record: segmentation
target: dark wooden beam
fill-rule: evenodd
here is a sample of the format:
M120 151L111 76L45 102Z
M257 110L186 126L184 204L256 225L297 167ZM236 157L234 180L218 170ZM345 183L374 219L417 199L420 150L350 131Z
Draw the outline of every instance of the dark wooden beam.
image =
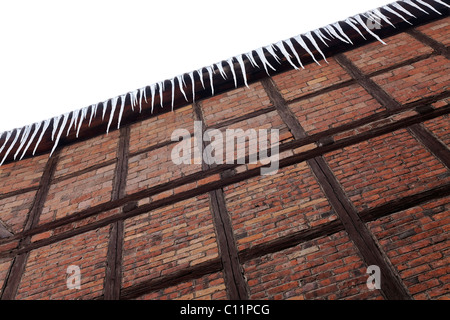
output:
M104 287L104 300L117 300L120 298L120 294L122 281L122 258L124 235L124 219L113 222L111 225L110 232L110 237L108 247L105 278ZM125 127L120 130L120 135L117 154L117 163L114 176L112 195L112 201L117 200L125 196L125 192L128 170L129 143L130 139L130 127Z

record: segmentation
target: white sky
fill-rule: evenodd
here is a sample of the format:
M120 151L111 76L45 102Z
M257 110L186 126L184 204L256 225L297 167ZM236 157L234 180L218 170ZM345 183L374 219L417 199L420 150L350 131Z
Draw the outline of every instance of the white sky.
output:
M0 5L0 132L40 121L114 97L128 92L199 68L346 18L353 15L393 2L393 0L318 0L313 1L259 0L231 0L223 1L201 0L194 1L90 0L63 1L58 0L1 0Z

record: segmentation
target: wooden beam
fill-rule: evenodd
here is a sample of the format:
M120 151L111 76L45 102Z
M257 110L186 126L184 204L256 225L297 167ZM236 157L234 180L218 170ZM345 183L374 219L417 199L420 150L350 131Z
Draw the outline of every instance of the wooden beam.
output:
M122 219L111 223L110 236L108 247L106 269L104 285L104 300L117 300L120 298L120 294L122 281L122 257L124 237L124 221ZM117 163L114 176L112 195L112 201L125 197L125 192L128 170L129 143L130 139L130 127L125 127L120 130L120 135L117 154Z
M450 55L449 50L446 46L430 37L416 29L417 28L413 28L406 31L406 33L410 35L427 46L431 47L436 53L445 57L450 60Z

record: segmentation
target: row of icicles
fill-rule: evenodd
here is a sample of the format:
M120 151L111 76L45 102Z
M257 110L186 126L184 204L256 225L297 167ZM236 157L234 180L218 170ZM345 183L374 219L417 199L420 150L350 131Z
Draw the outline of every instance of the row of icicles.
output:
M89 126L96 115L99 105L103 104L102 122L106 116L107 106L110 105L109 118L107 128L108 133L117 108L119 108L118 125L119 129L127 95L130 97L132 110L139 105L139 112L142 112L142 104L143 100L148 104L147 86L117 97L40 122L29 125L0 134L0 138L5 137L4 142L0 148L0 156L5 149L0 165L1 166L15 145L20 143L14 155L14 161L20 155L19 159L23 158L33 142L37 138L33 151L34 155L45 133L53 120L53 128L51 137L54 142L50 155L54 152L65 130L67 136L72 128L76 131L77 138L83 122L87 120L89 113ZM307 38L324 60L328 63L319 45L314 38L313 33L326 47L331 38L338 39L347 44L354 44L345 33L339 23L334 23L322 28L285 40L227 59L226 62L229 66L232 74L235 86L237 87L237 79L233 61L237 61L241 69L244 83L248 88L244 59L248 59L253 67L260 68L252 53L257 55L265 71L269 74L268 68L276 70L267 60L264 49L278 62L282 62L279 53L297 70L304 67L295 49L291 39L295 40L313 59L316 63L320 64L302 37ZM387 44L368 27L368 21L372 22L383 21L395 28L387 16L382 13L379 8L350 17L343 21L365 38L358 26L362 27L369 34L382 43ZM382 7L387 12L399 17L407 23L412 24L407 18L417 18L401 4L407 4L428 14L427 9L432 10L441 15L432 5L421 0L401 0ZM214 75L217 69L223 78L227 78L222 61L188 73L192 86L192 99L195 100L194 73L197 73L204 89L206 89L203 74L203 68L207 71L212 95L214 95ZM151 112L153 113L154 103L156 92L159 92L159 103L163 108L163 94L165 90L164 81L149 85L150 90ZM184 75L178 75L170 80L172 92L172 110L174 105L175 79L178 84L180 90L187 102L188 99L182 86L186 86ZM450 8L449 5L440 0L433 1ZM287 47L293 52L294 58L288 53ZM118 107L119 97L121 102ZM294 62L298 62L298 67ZM5 148L9 142L9 147Z

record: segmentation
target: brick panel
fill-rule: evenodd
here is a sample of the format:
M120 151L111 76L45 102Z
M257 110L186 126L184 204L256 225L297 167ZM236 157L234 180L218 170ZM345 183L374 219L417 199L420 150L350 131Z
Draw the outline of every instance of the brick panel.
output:
M209 206L209 199L206 195L193 198L125 220L125 236L123 256L123 286L127 287L145 280L153 279L168 275L181 269L201 263L218 257L218 248L213 223L213 218Z
M249 88L245 87L235 89L222 94L220 94L202 101L202 108L205 122L207 126L213 126L217 123L234 118L262 109L271 105L270 101L262 85L259 83L250 84Z
M450 294L450 278L449 274L450 258L450 243L448 238L450 219L450 197L438 200L381 218L367 224L377 238L380 245L385 251L404 282L410 293L416 299L433 299L448 298Z
M192 137L191 142L191 164L177 164L172 161L171 156L172 151L178 142L173 143L167 146L163 147L140 154L130 158L129 163L128 176L127 180L126 193L129 194L149 188L193 173L201 171L201 164L194 164L194 140Z
M394 65L415 57L426 54L432 53L434 50L405 33L400 34L383 39L388 45L384 45L378 41L350 51L345 54L362 72L368 74Z
M38 186L46 164L48 160L48 155L44 155L42 156L38 156L14 162L0 166L0 194L8 193L11 192L30 187L36 187Z
M138 298L137 300L223 300L227 299L224 277L222 272L219 272L210 274L197 279L190 280L170 287L146 294Z
M46 246L32 251L27 261L26 268L19 287L16 299L30 299L34 300L57 299L71 300L74 299L91 299L103 295L103 289L106 265L106 257L108 244L109 226L98 230L88 232L63 241ZM67 284L68 275L67 268L71 265L75 265L80 268L81 276L81 285L80 289L68 289Z
M3 258L1 259L0 260L0 296L2 293L4 283L7 278L13 259L11 258Z
M192 105L188 105L179 109L177 109L172 112L165 113L141 122L131 125L130 134L130 153L134 153L151 146L171 140L172 132L176 129L186 129L193 133L194 123L194 115Z
M374 207L395 199L423 191L450 182L450 175L448 170L425 148L405 130L400 130L393 133L382 136L326 154L326 159L334 173L352 202L358 210Z
M25 193L3 199L0 199L0 219L13 233L17 233L22 231L29 213L33 204L37 190Z
M407 66L401 67L374 77L372 79L386 91L396 100L401 104L417 100L443 92L449 89L450 79L450 63L444 56L434 56Z
M333 235L312 240L282 251L257 258L244 263L244 270L249 286L251 299L326 299L330 300L341 299L382 299L379 290L368 290L366 283L368 276L366 272L366 266L359 256L357 250L344 230Z
M336 215L333 211L315 179L306 162L296 165L281 169L276 175L268 176L260 176L228 186L224 188L227 206L231 219L237 243L238 249L242 250L289 234L298 231L319 225L337 219Z
M416 28L419 31L425 34L430 37L446 46L450 46L450 37L448 36L450 33L450 18L448 17L443 19L433 22L427 24Z
M110 165L105 167L85 173L79 176L57 182L51 185L40 219L41 224L55 220L99 204L107 202L111 200L112 187L115 165Z
M424 126L428 129L442 142L449 148L450 148L450 119L448 115L445 115L425 122Z
M306 94L314 92L351 79L351 77L332 57L328 58L328 65L325 61L321 61L321 66L314 64L310 64L303 69L289 71L272 77L277 87L280 91L285 100L289 101L293 99L298 98Z
M101 163L116 159L117 154L118 142L120 131L118 130L113 131L95 138L79 143L65 147L61 150L55 173L55 177L59 177L67 174L76 172Z
M271 130L279 130L279 140L280 144L293 139L293 137L289 130L279 115L277 111L274 111L264 114L242 121L232 124L220 129L223 136L223 160L225 163L227 158L234 159L236 164L236 162L239 149L241 153L244 146L245 148L245 155L249 155L250 150L262 151L260 144L262 137L259 133L260 128L261 129L267 130L267 149L271 147ZM236 137L233 141L227 138L235 137L230 135L227 137L227 130L237 130L242 129L242 135L237 131L235 136L239 138L245 138L245 145L241 145L237 144L238 139ZM255 136L257 140L252 142L252 148L250 148L248 133L253 132L248 130L254 130ZM227 143L233 146L234 151L235 151L233 156L231 152L227 147ZM276 141L273 142L275 145Z
M363 118L375 113L385 110L374 98L358 84L354 84L347 87L329 92L294 103L289 106L299 121L302 126L308 134L313 134Z

